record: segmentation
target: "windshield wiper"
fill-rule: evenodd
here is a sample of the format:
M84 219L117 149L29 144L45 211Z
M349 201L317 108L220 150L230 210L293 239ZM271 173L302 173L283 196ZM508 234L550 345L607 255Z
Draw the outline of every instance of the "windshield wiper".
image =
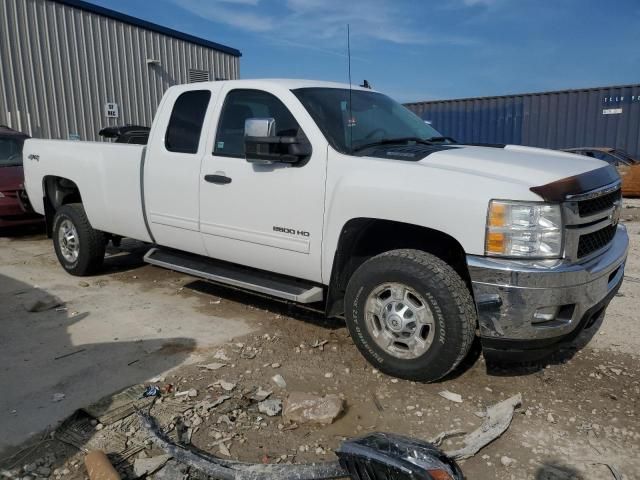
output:
M430 137L425 141L432 142L444 142L457 143L453 138L446 136L433 136L435 137Z
M401 137L397 138L387 139L382 139L377 141L364 144L354 148L352 148L352 153L353 153L372 147L383 145L391 144L404 143L412 141L423 144L428 145L432 145L431 139L424 139L417 137Z

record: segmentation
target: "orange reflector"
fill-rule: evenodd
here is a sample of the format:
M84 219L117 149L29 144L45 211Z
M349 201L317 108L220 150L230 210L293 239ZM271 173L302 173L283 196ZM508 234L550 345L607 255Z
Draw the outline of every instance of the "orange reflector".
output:
M501 203L492 202L490 207L489 218L489 223L488 221L490 227L504 227L506 220L506 205Z
M445 471L443 470L428 470L428 472L432 479L437 480L452 480L451 476Z
M496 232L487 233L486 245L486 249L488 253L504 253L505 245L505 234Z

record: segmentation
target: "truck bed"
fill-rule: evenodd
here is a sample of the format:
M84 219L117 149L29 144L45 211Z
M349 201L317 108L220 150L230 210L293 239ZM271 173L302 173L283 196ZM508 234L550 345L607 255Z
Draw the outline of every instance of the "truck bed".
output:
M141 176L145 146L112 143L30 139L25 142L23 155L24 159L25 185L35 211L44 215L44 191L45 179L49 176L61 177L72 181L78 186L84 207L95 229L110 233L145 241L151 240L145 226L143 207Z

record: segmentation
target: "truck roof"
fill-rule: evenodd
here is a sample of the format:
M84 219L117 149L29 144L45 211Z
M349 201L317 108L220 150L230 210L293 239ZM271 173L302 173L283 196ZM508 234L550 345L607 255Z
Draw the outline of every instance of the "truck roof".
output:
M266 79L254 79L232 80L226 80L207 82L201 82L178 86L186 89L193 89L209 84L219 84L223 82L239 88L250 86L253 88L259 87L261 83L266 86L272 86L276 85L279 87L288 89L307 88L332 88L349 89L349 83L344 83L323 81L302 79L293 79L270 78ZM357 83L350 86L354 90L372 91L373 90L360 87Z

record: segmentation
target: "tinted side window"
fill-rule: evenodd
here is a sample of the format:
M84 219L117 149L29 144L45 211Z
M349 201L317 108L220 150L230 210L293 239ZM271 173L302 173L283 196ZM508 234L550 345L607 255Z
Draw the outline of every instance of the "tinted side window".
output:
M605 152L599 151L593 151L593 157L597 159L605 161L615 166L619 163L617 159L613 156Z
M197 153L203 123L211 95L211 91L206 90L191 91L181 94L175 102L165 136L165 145L168 151L182 153Z
M244 128L245 120L249 118L263 118L270 117L275 119L277 136L292 136L296 137L302 134L300 127L293 116L284 104L276 97L266 92L255 90L232 90L226 97L218 127L214 149L214 154L244 158L245 154L244 147Z

